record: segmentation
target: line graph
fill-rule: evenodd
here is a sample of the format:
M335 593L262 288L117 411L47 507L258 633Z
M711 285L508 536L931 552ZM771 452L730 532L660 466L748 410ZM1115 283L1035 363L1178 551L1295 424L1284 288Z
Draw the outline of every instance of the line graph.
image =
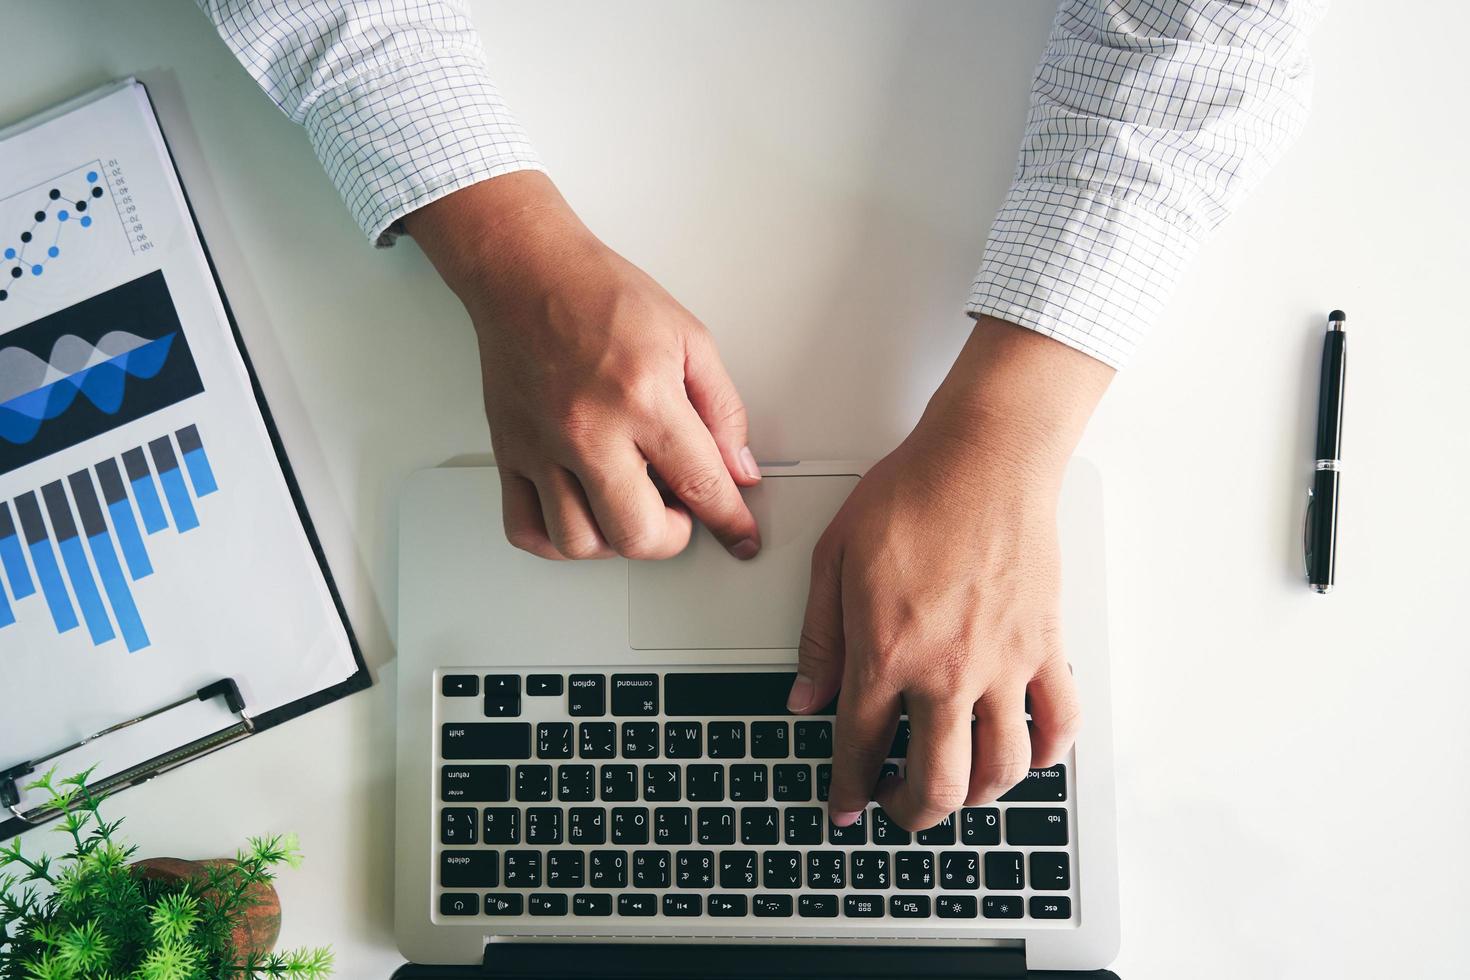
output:
M71 239L93 228L97 208L107 194L101 162L95 160L0 200L0 217L7 223L0 226L0 251L4 272L0 274L0 302L6 301L29 280L41 277L52 263L59 261L68 253Z

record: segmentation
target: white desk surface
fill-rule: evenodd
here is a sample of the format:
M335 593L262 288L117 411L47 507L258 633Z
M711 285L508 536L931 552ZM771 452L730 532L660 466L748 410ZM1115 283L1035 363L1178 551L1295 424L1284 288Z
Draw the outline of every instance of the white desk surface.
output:
M1124 978L1466 976L1470 715L1470 608L1466 565L1470 338L1462 289L1469 264L1465 48L1470 8L1451 1L1339 0L1316 38L1317 107L1304 138L1192 267L1157 330L1105 400L1081 449L1105 478L1120 815ZM501 83L572 203L609 242L649 270L713 328L752 412L754 447L767 458L877 458L906 432L967 331L961 305L1011 169L1030 79L1053 8L1045 2L592 2L512 0L475 5ZM372 665L380 669L394 657L396 495L407 472L489 452L468 320L413 245L376 253L362 241L299 132L265 100L186 0L104 3L5 3L0 41L0 119L14 119L110 78L136 73L148 82ZM270 828L300 831L309 860L282 881L287 943L333 943L345 978L386 977L398 960L391 939L392 669L377 687L118 798L143 851L207 857ZM1339 590L1314 597L1300 581L1300 529L1324 314L1345 308L1352 332Z

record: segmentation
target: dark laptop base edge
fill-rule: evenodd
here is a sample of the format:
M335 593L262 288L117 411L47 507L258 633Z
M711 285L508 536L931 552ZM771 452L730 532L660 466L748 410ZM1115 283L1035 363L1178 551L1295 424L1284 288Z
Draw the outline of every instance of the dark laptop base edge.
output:
M480 966L435 967L407 964L394 972L392 980L655 980L792 980L815 977L841 977L856 980L912 980L923 977L938 980L1119 980L1114 973L1104 970L1085 972L1026 971L1023 949L963 949L906 945L881 947L871 946L752 945L683 943L666 944L497 943L486 950L486 962Z

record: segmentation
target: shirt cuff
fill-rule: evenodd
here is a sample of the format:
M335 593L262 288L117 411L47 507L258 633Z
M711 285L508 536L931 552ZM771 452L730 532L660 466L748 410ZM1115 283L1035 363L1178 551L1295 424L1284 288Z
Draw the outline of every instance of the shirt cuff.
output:
M416 63L392 62L377 65L315 101L303 119L317 155L362 230L379 248L391 245L399 232L395 225L405 215L459 189L496 176L522 170L545 170L527 137L489 78L483 61L476 56L451 54Z
M1178 223L1139 204L1060 184L1028 182L1013 186L996 219L966 307L971 316L990 315L1039 332L1121 369L1144 333L1160 313L1180 273L1200 243Z

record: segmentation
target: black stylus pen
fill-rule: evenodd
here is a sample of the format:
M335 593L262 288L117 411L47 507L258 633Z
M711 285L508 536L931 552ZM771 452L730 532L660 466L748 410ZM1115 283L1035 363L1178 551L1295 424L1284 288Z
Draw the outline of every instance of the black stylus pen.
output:
M1329 313L1328 329L1324 340L1319 397L1314 479L1309 495L1304 541L1307 578L1312 589L1319 594L1330 592L1334 585L1336 540L1341 467L1341 450L1346 350L1345 315L1340 309Z

